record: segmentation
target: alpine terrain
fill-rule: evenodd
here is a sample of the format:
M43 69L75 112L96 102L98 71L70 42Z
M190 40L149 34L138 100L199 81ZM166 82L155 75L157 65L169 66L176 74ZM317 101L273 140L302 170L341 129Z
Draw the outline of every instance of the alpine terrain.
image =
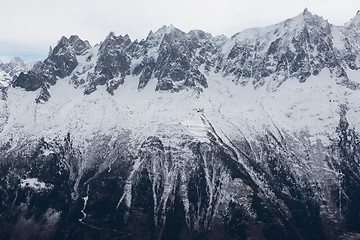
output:
M21 72L25 72L30 70L33 68L35 68L41 64L40 62L25 63L24 60L19 57L13 57L11 61L7 63L2 63L0 60L0 89L8 87L12 80L18 76Z
M305 9L300 15L268 27L248 29L230 37L217 36L198 30L186 33L172 26L165 26L140 41L110 33L103 42L94 46L76 36L62 37L46 59L28 71L12 73L15 78L0 76L0 239L259 239L360 239L360 12L344 26L335 26Z

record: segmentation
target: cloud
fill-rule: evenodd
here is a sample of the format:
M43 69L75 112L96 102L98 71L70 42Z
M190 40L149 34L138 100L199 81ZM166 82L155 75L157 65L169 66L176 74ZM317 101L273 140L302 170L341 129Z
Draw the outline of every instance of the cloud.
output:
M61 36L78 35L94 44L103 40L109 32L113 31L117 34L128 34L133 39L144 39L150 30L156 30L163 25L171 24L185 31L196 29L201 29L216 35L223 34L230 36L246 28L267 26L297 15L306 7L312 12L323 17L336 25L341 25L352 18L360 7L360 2L356 0L337 1L339 0L312 0L307 1L275 0L271 1L261 0L246 1L242 0L224 0L220 1L190 0L177 1L173 0L103 0L99 1L91 0L65 0L61 1L47 0L35 0L31 1L14 0L10 1L3 1L0 11L1 32L0 37L0 44L8 44L0 46L0 55L17 54L34 54L40 56L46 56L49 45L55 45Z

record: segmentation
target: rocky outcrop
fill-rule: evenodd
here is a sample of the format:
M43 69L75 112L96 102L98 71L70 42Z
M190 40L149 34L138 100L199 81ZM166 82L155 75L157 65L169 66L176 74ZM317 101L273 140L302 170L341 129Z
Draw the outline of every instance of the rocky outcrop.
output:
M50 54L43 62L39 67L27 73L21 73L18 78L17 77L13 83L13 87L19 87L23 88L27 91L34 91L42 87L48 87L48 84L55 85L57 80L69 76L76 67L78 63L76 56L83 53L90 48L89 42L83 41L77 36L71 36L68 40L65 36L61 38L57 45Z

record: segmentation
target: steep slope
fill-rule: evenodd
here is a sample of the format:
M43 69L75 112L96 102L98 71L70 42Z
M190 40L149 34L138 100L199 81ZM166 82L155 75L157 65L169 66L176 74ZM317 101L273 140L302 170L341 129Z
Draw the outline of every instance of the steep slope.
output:
M50 85L54 85L59 78L63 78L69 76L77 66L78 64L76 56L81 54L85 51L90 48L90 44L86 41L82 41L78 36L73 35L68 40L66 37L62 37L58 44L49 55L38 68L32 70L27 73L21 73L17 79L13 82L13 86L17 86L23 88L28 91L34 91L40 88L42 89L36 101L44 100L46 101L50 96L47 89L48 89Z
M360 190L359 106L358 33L354 19L343 27L334 26L306 10L296 17L263 29L248 29L229 38L215 37L199 30L186 33L172 26L163 27L140 42L133 41L127 36L116 36L112 33L100 44L93 47L77 37L63 38L39 68L20 75L3 93L4 97L0 101L0 225L0 238L9 239L247 239L335 239L359 236Z

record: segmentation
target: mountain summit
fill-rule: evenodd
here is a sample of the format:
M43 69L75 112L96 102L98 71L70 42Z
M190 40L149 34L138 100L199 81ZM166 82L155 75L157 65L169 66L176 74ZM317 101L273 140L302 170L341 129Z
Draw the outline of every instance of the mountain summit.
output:
M301 14L278 24L266 28L248 29L235 35L230 39L214 37L207 33L196 31L185 33L173 26L164 26L154 33L150 32L146 40L132 42L128 35L116 37L114 33L110 33L103 43L94 47L74 36L67 40L64 36L59 42L52 53L43 63L40 69L21 75L12 84L33 91L38 89L47 84L54 85L57 78L71 77L73 86L83 88L85 94L90 94L100 85L106 85L109 93L113 94L118 87L123 84L126 77L132 75L138 76L138 88L143 89L151 79L155 78L158 82L155 89L162 91L178 91L191 88L201 92L207 85L207 80L209 72L219 72L225 77L231 77L233 81L245 84L251 79L254 87L266 85L272 89L276 88L289 78L296 78L301 82L305 82L310 76L319 74L323 69L329 69L334 80L351 88L357 88L358 84L347 76L346 68L354 69L358 68L356 56L359 51L356 41L349 40L348 32L355 28L357 23L356 17L348 24L343 27L337 27L330 24L322 18L309 12L306 8ZM358 39L360 33L352 31L352 39Z
M129 36L110 33L103 42L94 46L76 36L62 37L46 59L29 71L22 72L1 86L0 100L0 239L331 239L352 239L360 237L360 103L360 33L357 22L358 15L345 26L335 26L306 9L297 16L264 28L251 28L238 33L229 38L195 30L186 33L172 26L165 26L147 36L143 41L132 41Z

